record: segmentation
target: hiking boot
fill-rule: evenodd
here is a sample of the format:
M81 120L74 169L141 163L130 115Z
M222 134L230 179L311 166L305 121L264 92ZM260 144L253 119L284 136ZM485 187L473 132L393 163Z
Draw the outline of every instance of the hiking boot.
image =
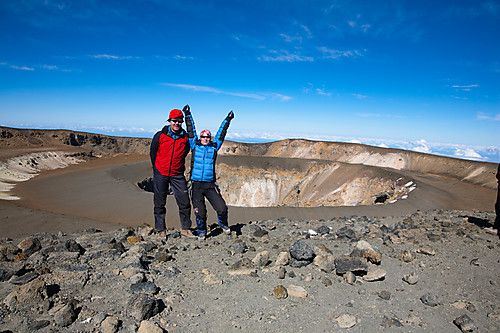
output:
M201 241L205 241L206 237L207 236L198 236L198 240Z
M222 229L224 234L229 235L231 235L231 229L230 228L224 229L225 228Z
M192 231L188 229L185 229L181 230L181 236L183 236L187 238L196 238L196 236L191 232Z
M166 238L166 231L164 230L157 233L157 238L161 240L165 240Z

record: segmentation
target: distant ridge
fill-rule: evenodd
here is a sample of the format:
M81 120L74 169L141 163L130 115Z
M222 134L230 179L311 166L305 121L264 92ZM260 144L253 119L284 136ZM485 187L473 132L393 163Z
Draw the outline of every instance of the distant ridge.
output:
M354 143L348 143L317 141L302 139L286 139L267 143L245 143L226 140L219 154L228 155L280 157L306 159L314 159L341 162L351 164L360 164L372 166L440 175L451 177L474 184L496 189L496 182L495 175L498 166L494 163L474 161L391 148L383 148ZM66 149L70 151L86 152L95 156L124 153L129 154L149 154L150 139L142 138L120 137L68 130L34 129L23 129L0 126L0 147L4 152L0 154L0 158L10 150L22 149L29 151L47 150L51 148Z

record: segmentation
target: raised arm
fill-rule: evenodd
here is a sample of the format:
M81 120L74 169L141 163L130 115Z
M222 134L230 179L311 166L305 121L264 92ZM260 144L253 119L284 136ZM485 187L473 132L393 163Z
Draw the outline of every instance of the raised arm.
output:
M214 142L217 146L218 151L221 147L227 133L227 130L229 126L231 121L234 117L234 115L233 111L230 111L227 116L223 121L220 126L218 131L214 138Z
M183 109L183 111L185 115L186 127L190 144L191 148L195 148L195 142L198 138L197 137L195 126L194 119L191 114L189 105L186 105Z

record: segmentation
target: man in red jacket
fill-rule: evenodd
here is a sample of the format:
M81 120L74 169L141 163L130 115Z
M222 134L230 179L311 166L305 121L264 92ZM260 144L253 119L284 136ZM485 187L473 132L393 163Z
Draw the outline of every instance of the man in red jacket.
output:
M169 126L165 126L161 131L157 132L153 138L150 149L150 156L153 169L154 205L155 230L161 238L165 238L166 234L165 232L166 202L168 192L170 186L175 197L179 210L181 229L181 235L190 238L195 238L190 229L192 223L190 218L191 208L186 179L184 175L185 167L185 159L190 150L189 139L186 132L181 127L184 120L183 112L178 109L172 109L169 115Z

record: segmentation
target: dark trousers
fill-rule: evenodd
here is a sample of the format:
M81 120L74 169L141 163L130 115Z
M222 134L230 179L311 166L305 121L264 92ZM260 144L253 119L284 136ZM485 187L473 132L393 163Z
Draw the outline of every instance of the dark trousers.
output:
M228 208L223 198L217 185L213 182L206 182L192 181L192 201L195 213L197 219L198 229L202 230L206 230L207 209L205 203L205 197L209 202L217 213L218 217L218 221L222 228L227 229L227 224Z
M179 209L180 224L182 229L189 229L191 226L191 221L190 216L191 212L191 208L186 179L185 179L184 175L166 176L162 175L155 169L153 176L154 198L154 207L155 229L158 232L166 229L165 219L166 215L166 202L170 185Z
M497 173L496 177L498 182L497 197L496 203L495 206L496 217L494 225L494 228L500 231L500 164L499 164Z

